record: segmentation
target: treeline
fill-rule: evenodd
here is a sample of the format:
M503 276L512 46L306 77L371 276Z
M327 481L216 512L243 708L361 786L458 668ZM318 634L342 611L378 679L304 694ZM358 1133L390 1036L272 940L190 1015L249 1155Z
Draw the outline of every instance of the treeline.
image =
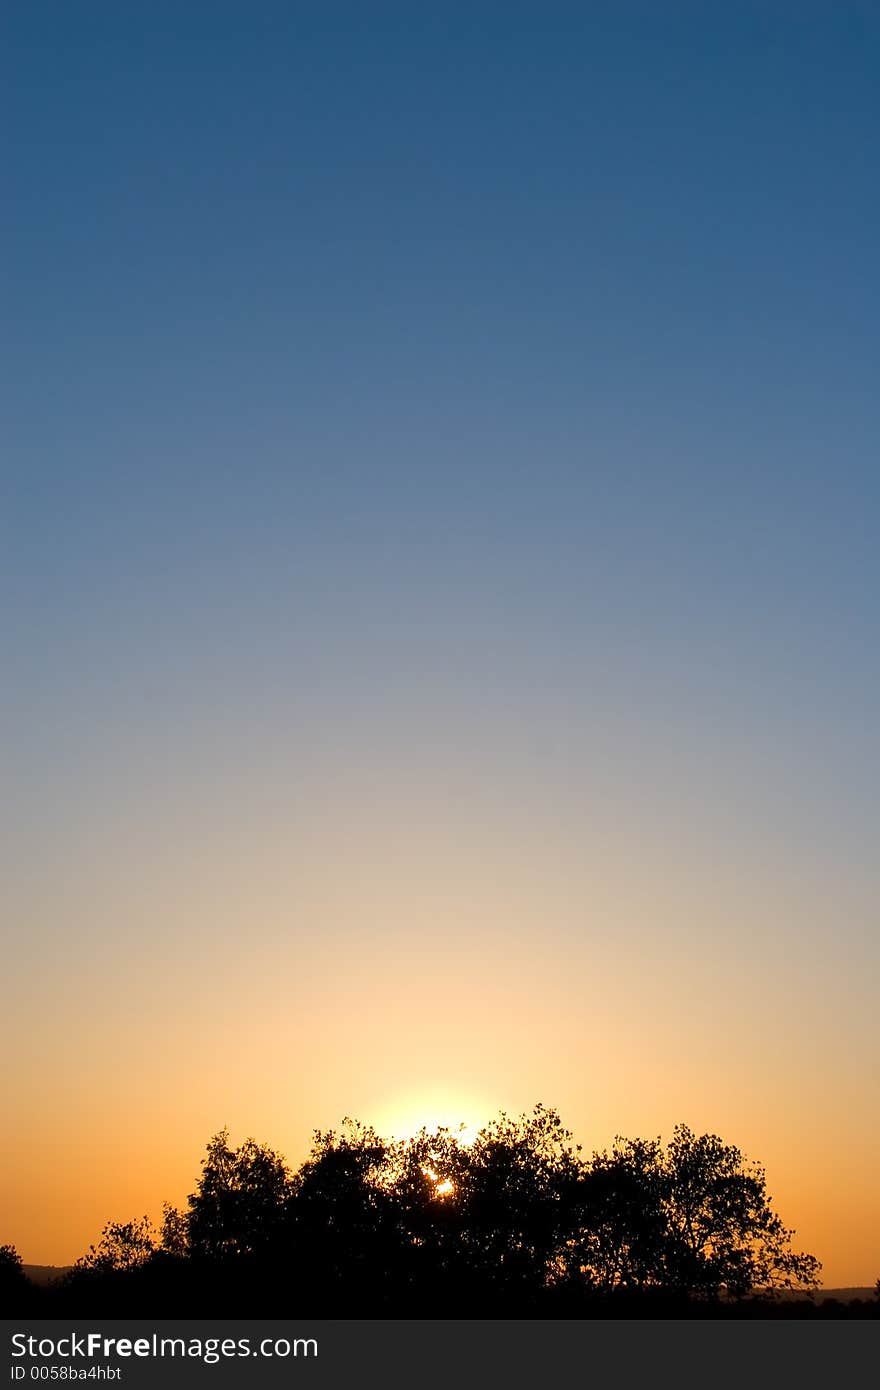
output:
M7 1293L36 1315L418 1317L676 1316L811 1311L810 1302L774 1304L782 1292L815 1290L820 1266L814 1256L791 1249L791 1233L771 1208L763 1170L721 1139L678 1126L665 1148L659 1140L618 1139L611 1150L584 1156L554 1110L540 1106L516 1119L502 1114L468 1143L450 1129L421 1133L405 1141L385 1141L370 1127L346 1120L339 1131L316 1132L309 1158L294 1172L274 1150L251 1139L234 1148L225 1129L210 1139L197 1186L182 1211L166 1205L160 1229L145 1218L107 1224L100 1239L63 1279L43 1291L16 1280L7 1258Z

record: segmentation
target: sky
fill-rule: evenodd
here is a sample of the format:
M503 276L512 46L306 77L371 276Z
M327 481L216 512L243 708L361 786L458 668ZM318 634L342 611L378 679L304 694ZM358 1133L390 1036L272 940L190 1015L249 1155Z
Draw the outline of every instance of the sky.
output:
M589 1153L620 1134L669 1137L676 1121L719 1134L765 1164L774 1205L833 1285L873 1284L880 1273L878 933L878 307L880 13L871 3L370 3L14 3L2 20L4 458L0 499L3 959L0 1235L32 1263L72 1262L105 1224L185 1200L209 1136L224 1125L303 1159L313 1133L353 1115L389 1134L552 1104Z

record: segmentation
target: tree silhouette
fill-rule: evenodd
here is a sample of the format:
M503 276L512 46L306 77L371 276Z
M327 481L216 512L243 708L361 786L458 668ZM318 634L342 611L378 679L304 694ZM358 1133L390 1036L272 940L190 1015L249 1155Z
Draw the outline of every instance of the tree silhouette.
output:
M523 1295L541 1290L551 1277L567 1237L567 1223L582 1177L582 1164L571 1137L556 1112L538 1104L531 1114L514 1119L503 1113L479 1132L472 1148L464 1195L467 1209L466 1244L470 1264L501 1293Z
M757 1287L767 1290L815 1287L818 1282L818 1262L811 1256L790 1251L791 1232L771 1210L764 1170L758 1164L747 1164L740 1151L714 1135L695 1136L685 1124L676 1126L665 1160L666 1193L665 1208L668 1229L666 1262L670 1286L686 1293L743 1295Z
M107 1274L125 1272L140 1268L147 1263L156 1250L156 1233L149 1218L145 1216L128 1222L112 1222L105 1224L98 1245L91 1245L86 1255L80 1258L74 1267L77 1272Z
M14 1245L5 1244L0 1246L0 1299L4 1300L22 1292L27 1284L21 1257Z
M284 1160L271 1149L248 1137L239 1148L230 1148L228 1129L222 1129L209 1142L197 1191L189 1196L185 1225L185 1244L193 1256L214 1259L253 1255L270 1246L281 1222L289 1189L290 1175ZM169 1241L181 1240L184 1227L166 1211L165 1232Z
M620 1290L631 1292L662 1285L666 1232L662 1151L658 1140L617 1139L611 1152L594 1153L591 1161L585 1164L571 1204L567 1236L558 1256L559 1280L584 1293L606 1296Z
M390 1210L395 1240L385 1242L395 1262L396 1276L389 1280L397 1298L408 1301L414 1314L434 1316L437 1309L467 1303L475 1271L470 1261L467 1240L472 1152L462 1141L461 1133L442 1127L432 1132L423 1127L413 1138L389 1144L379 1178L385 1201Z
M160 1248L163 1253L177 1259L185 1258L188 1254L190 1246L189 1235L189 1220L187 1214L178 1210L171 1204L167 1202L163 1204L163 1219L160 1240Z
M311 1299L336 1299L348 1304L377 1303L390 1296L395 1279L399 1280L402 1257L400 1222L384 1176L390 1147L372 1128L346 1117L340 1131L314 1132L311 1154L293 1178L287 1206L287 1230L291 1250L298 1267L307 1272L308 1294Z
M815 1288L819 1266L814 1256L793 1252L790 1233L772 1209L763 1169L717 1137L678 1125L665 1149L659 1139L616 1139L610 1151L584 1156L556 1111L538 1104L531 1113L512 1118L503 1112L467 1143L461 1131L424 1129L407 1140L384 1140L372 1127L346 1119L339 1131L315 1131L309 1157L292 1173L281 1155L250 1137L235 1148L225 1128L209 1140L198 1183L182 1211L166 1203L160 1231L146 1218L108 1224L55 1297L65 1310L93 1311L97 1298L116 1315L191 1313L342 1316L570 1316L623 1307L732 1309L775 1290ZM13 1250L6 1255L7 1276L14 1279L22 1264Z
M685 1125L678 1125L666 1150L656 1141L618 1139L611 1153L594 1154L584 1182L581 1230L567 1251L569 1278L574 1266L587 1285L602 1291L661 1289L674 1294L705 1297L744 1296L752 1292L816 1287L819 1265L815 1257L790 1250L791 1233L771 1209L761 1166L747 1163L739 1149L708 1133L698 1137Z

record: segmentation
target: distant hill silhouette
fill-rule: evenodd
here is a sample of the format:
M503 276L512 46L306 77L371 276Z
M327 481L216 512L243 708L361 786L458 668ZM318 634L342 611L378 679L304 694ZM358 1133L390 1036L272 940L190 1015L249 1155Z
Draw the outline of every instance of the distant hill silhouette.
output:
M845 1288L820 1288L814 1296L817 1303L833 1300L847 1303L851 1301L868 1301L874 1298L874 1290L869 1286L858 1286ZM782 1297L790 1298L802 1296L795 1293L786 1293Z
M32 1283L40 1287L44 1287L68 1274L74 1267L69 1265L62 1266L23 1264L22 1268L25 1275Z

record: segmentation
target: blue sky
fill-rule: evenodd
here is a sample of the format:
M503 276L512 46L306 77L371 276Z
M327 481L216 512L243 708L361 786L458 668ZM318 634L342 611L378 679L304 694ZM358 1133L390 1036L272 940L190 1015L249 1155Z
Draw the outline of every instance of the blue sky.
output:
M511 688L568 683L599 665L607 699L688 704L732 695L760 721L807 719L810 740L838 721L851 741L876 701L876 250L877 20L868 6L734 6L710 15L704 6L452 6L418 15L411 6L266 5L169 7L15 6L7 17L6 129L14 131L7 221L10 505L6 554L28 705L41 672L54 724L99 698L87 670L113 665L121 682L158 663L173 686L187 664L202 695L192 636L245 687L258 648L282 684L297 679L289 641L311 642L330 685L343 692L435 665L467 704L467 656Z

